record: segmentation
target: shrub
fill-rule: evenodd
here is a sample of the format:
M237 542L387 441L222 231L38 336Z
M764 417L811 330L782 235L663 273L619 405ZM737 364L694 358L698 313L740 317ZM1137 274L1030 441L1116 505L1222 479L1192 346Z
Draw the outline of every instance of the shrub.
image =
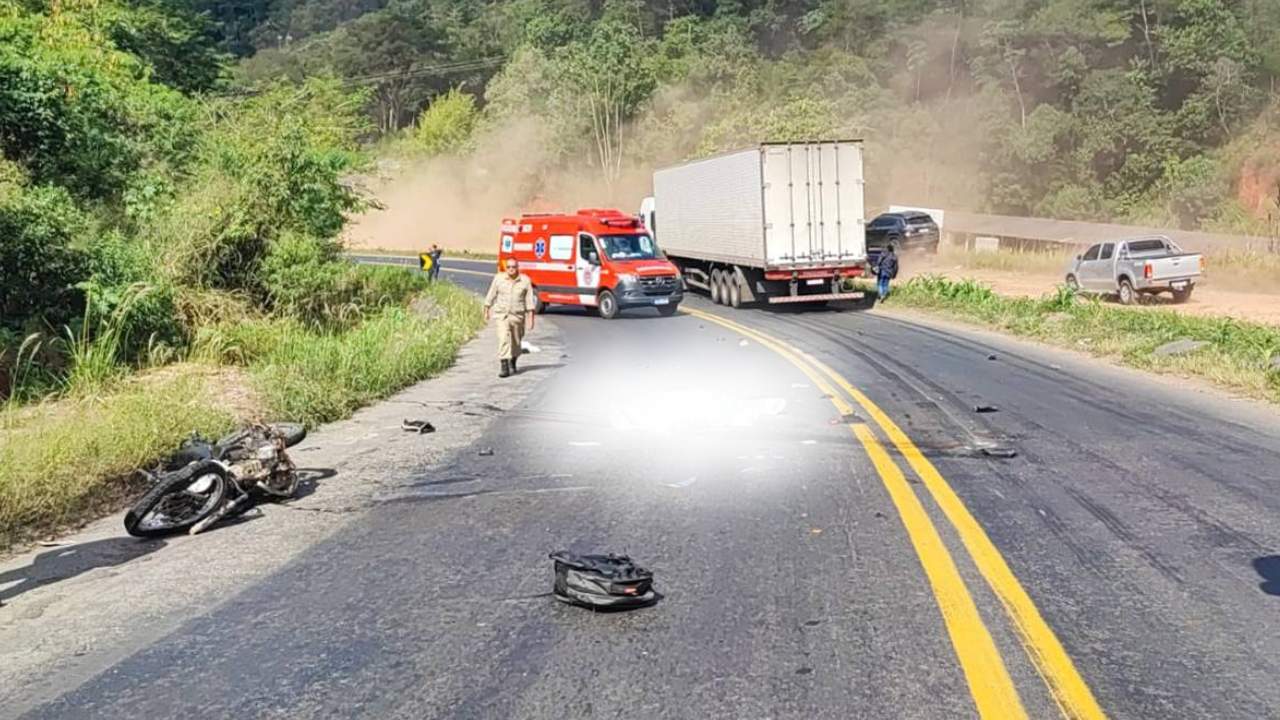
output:
M419 117L415 136L418 146L428 154L433 155L463 151L469 144L471 135L479 116L474 96L462 92L455 88L436 98Z
M65 190L46 187L15 189L0 195L0 322L16 329L28 318L39 317L51 323L64 321L77 312L77 301L73 285L86 277L82 254L75 246L88 229L88 220L74 205Z
M263 262L261 274L271 307L275 310L312 323L320 323L331 314L331 310L345 301L344 284L347 266L337 260L338 247L336 243L290 232L274 240Z

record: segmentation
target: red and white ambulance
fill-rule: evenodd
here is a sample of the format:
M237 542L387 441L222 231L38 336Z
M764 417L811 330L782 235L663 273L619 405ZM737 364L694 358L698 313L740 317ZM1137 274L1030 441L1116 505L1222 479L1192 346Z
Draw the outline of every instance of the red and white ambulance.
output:
M597 309L601 317L611 319L625 308L654 307L662 317L674 315L683 297L682 283L675 266L660 253L652 237L638 218L613 209L583 209L574 214L526 214L502 221L499 260L501 268L509 258L515 258L534 286L540 312L548 305L579 305Z

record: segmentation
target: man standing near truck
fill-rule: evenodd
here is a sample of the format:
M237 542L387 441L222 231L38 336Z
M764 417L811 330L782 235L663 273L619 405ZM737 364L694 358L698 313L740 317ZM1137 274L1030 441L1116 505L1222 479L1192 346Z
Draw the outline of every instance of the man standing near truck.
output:
M495 319L498 343L498 356L500 363L499 377L505 378L517 371L517 361L526 329L530 331L534 328L536 299L529 278L520 274L518 262L515 258L507 258L504 270L495 276L487 293L484 305L485 320Z
M878 292L879 300L883 301L890 294L890 281L898 274L898 262L893 244L888 244L879 258L877 266Z

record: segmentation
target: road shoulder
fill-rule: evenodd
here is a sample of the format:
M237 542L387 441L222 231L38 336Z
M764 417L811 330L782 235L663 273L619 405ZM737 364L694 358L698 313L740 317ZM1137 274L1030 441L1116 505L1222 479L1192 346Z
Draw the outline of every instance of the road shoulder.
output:
M286 505L264 505L235 524L226 524L198 537L179 536L156 541L138 541L124 533L119 512L57 542L0 560L0 706L15 716L70 690L193 617L204 614L376 507L376 496L399 477L419 473L479 438L496 418L515 407L562 364L565 351L562 334L552 321L543 321L528 340L540 350L523 358L520 375L498 383L491 332L484 331L464 347L452 369L356 413L352 418L320 428L291 452L305 478L300 496ZM429 420L438 431L421 436L401 430L403 419Z

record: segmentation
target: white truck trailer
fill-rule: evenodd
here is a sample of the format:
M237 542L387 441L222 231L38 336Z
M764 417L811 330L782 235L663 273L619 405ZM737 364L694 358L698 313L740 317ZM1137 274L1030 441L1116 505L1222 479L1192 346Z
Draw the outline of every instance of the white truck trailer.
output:
M655 171L652 196L644 201L640 213L664 254L679 267L688 286L706 291L715 302L737 307L745 303L788 303L862 299L862 293L842 293L840 279L866 274L865 214L862 144L858 141L820 141L767 144Z

